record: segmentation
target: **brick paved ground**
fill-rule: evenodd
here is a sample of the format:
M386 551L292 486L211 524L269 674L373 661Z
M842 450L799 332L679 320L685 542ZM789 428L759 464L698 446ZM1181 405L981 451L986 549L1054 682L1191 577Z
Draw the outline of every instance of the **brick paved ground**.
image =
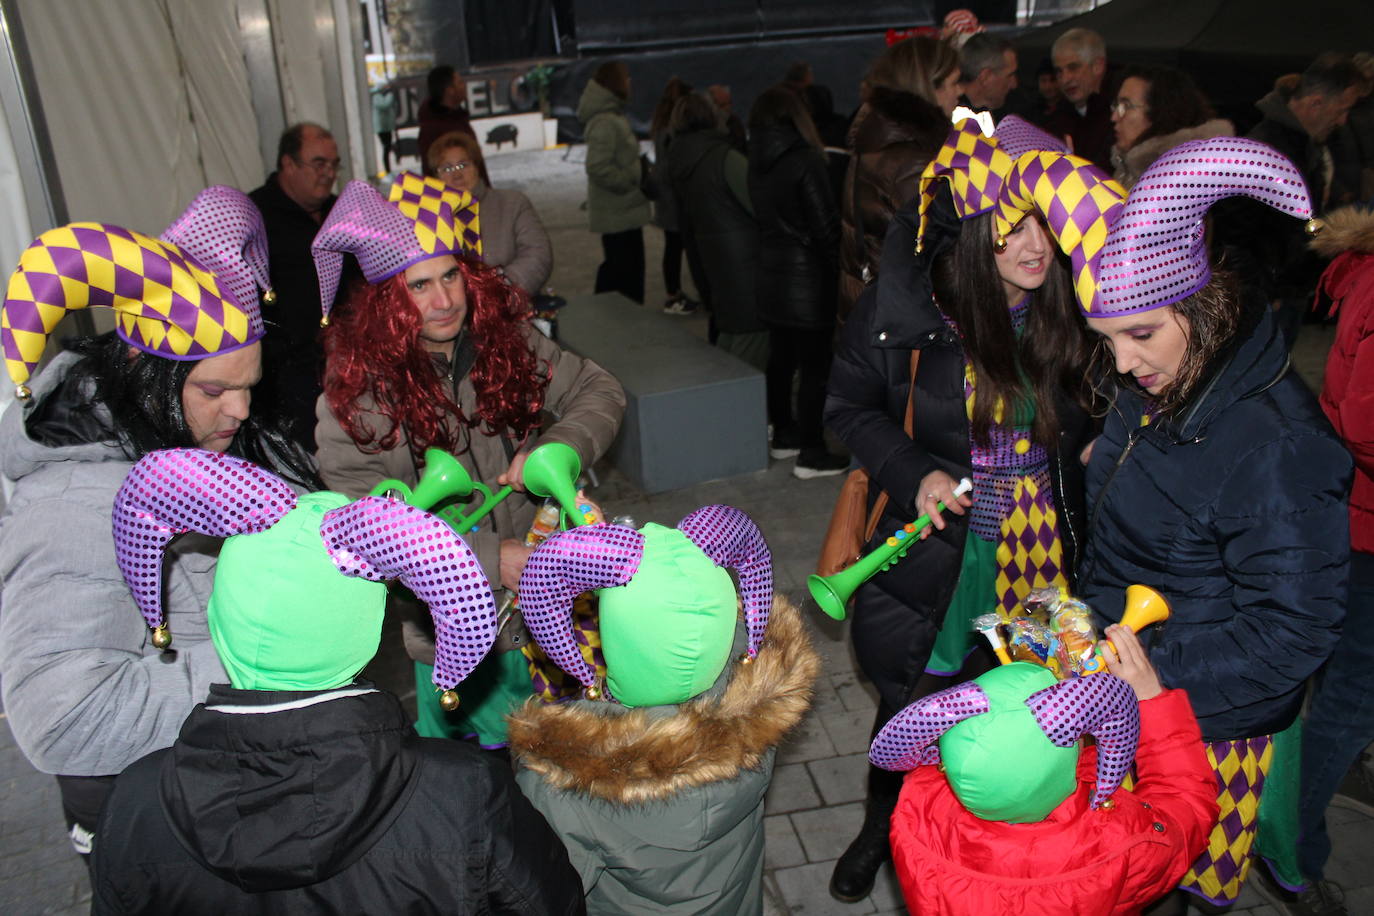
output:
M843 624L830 620L808 603L808 616L826 663L813 711L780 753L773 786L766 800L765 914L860 914L905 912L896 882L887 868L870 898L850 907L836 902L825 891L833 862L857 830L862 818L864 753L875 702L874 693L856 671ZM597 497L612 514L628 513L638 520L673 524L690 510L715 501L738 506L757 518L775 554L778 589L800 603L840 478L799 482L790 476L790 462L775 462L768 471L655 496L644 495L614 470L605 469ZM88 910L89 890L84 870L68 850L54 781L33 771L19 753L7 728L0 728L0 913L21 916L49 913L80 913ZM552 284L568 296L590 291L600 252L598 239L586 232L580 149L564 161L560 153L521 154L494 159L491 170L498 185L522 187L538 207L552 235L558 260ZM1346 886L1350 913L1374 913L1374 878L1366 864L1374 842L1374 820L1333 807L1330 818L1335 850L1328 875ZM370 676L413 697L410 672L394 633L388 634ZM1331 333L1308 326L1295 358L1305 377L1317 384ZM662 303L661 233L647 229L648 303ZM1278 913L1248 889L1234 913L1267 916ZM679 318L704 337L704 318Z

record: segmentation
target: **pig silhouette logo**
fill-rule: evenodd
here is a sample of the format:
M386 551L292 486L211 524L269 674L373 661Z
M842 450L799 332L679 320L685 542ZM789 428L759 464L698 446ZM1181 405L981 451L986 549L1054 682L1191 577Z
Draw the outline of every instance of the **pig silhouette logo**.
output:
M516 125L509 123L504 123L496 126L487 133L486 142L494 146L499 150L502 144L508 142L517 146L518 130Z

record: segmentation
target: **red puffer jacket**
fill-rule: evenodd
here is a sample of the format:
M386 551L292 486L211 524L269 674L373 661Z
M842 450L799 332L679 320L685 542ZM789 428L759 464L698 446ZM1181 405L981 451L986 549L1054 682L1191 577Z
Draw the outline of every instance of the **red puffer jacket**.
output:
M958 914L1132 914L1173 888L1202 849L1218 815L1217 788L1186 693L1168 690L1141 705L1141 738L1136 757L1138 779L1135 791L1117 790L1112 806L1090 811L1089 800L1095 779L1096 748L1084 748L1078 767L1079 788L1039 824L1012 824L980 820L961 805L936 766L919 767L907 776L892 823L892 844L897 872L909 909L920 916L954 916ZM1016 780L1015 763L1008 762L1006 779Z
M1318 284L1318 304L1327 301L1330 313L1338 317L1336 336L1328 356L1320 402L1324 412L1355 461L1356 472L1350 498L1351 548L1366 553L1374 553L1374 212L1354 207L1333 212L1323 219L1328 226L1310 245L1321 254L1335 257Z

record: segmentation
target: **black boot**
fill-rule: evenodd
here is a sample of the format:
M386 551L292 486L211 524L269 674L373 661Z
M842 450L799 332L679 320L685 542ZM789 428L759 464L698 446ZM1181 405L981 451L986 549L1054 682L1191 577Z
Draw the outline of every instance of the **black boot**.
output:
M873 889L877 872L883 863L891 859L889 835L890 823L896 800L895 796L876 796L869 799L864 823L858 835L836 862L829 886L829 893L836 899L846 903L858 902L869 895Z

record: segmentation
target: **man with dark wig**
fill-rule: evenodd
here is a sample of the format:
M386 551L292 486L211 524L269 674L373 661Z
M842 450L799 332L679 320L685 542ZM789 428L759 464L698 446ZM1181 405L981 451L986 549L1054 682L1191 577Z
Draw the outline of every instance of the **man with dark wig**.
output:
M586 468L610 447L626 406L621 385L599 365L562 350L530 325L528 302L498 271L480 262L479 208L470 196L434 180L403 173L386 200L363 182L349 182L314 244L325 309L334 303L346 252L356 259L366 282L355 285L327 315L325 389L318 406L317 442L321 474L330 488L357 498L388 478L414 488L424 468L427 448L451 452L476 483L515 488L466 538L495 592L515 588L531 549L522 542L540 505L523 491L523 466L532 447L556 441L572 448ZM421 614L405 623L406 648L417 664L419 732L428 737L476 737L485 747L505 746L505 714L531 694L531 673L522 649L529 641L518 613L510 616L488 662L475 671L458 711L442 711L427 684L434 651Z
M167 620L177 639L167 653L168 630L152 635L142 624L115 561L109 517L116 493L133 462L154 449L192 447L231 454L276 471L304 490L319 487L310 460L277 427L250 413L250 391L259 379L262 326L258 291L269 286L261 217L245 195L226 186L207 189L159 239L108 224L76 223L46 231L22 254L0 313L0 343L19 396L0 420L0 461L15 487L0 525L0 672L7 718L21 750L37 770L56 775L73 844L83 856L91 851L99 811L116 775L136 759L171 744L183 719L225 673L209 642L205 611L218 550L217 542L189 536L178 541L167 558L165 583ZM68 310L112 306L117 330L72 344L35 375L47 340Z

